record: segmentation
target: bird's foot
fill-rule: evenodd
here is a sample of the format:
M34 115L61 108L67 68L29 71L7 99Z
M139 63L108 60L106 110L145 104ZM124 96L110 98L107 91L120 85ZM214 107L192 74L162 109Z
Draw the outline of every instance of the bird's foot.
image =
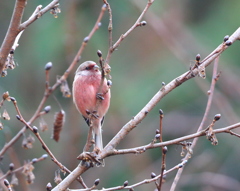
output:
M96 97L98 98L96 99L104 100L103 93L97 93Z
M104 165L104 163L103 159L99 159L98 156L98 154L94 151L92 152L84 152L80 154L77 158L77 159L82 161L82 165L88 166L89 167L93 167L95 165L97 166Z

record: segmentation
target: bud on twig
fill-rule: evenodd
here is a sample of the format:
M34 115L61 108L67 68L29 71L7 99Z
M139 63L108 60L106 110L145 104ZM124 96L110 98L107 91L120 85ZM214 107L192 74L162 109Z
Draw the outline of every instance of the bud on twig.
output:
M96 179L94 183L95 187L96 186L99 184L100 180L101 179Z
M83 42L87 43L89 41L89 37L88 36L84 38L83 41Z
M165 147L164 145L162 152L163 150L163 154L166 154L168 150L166 145Z
M49 191L53 190L52 189L52 186L50 182L46 185L46 190Z
M151 178L155 178L156 176L156 175L153 171L151 174Z
M16 103L16 99L14 97L10 97L10 99L11 101Z
M51 69L52 67L52 62L48 62L45 66L45 70L47 71Z
M124 187L128 186L128 181L125 181L123 185Z
M229 35L226 35L224 38L224 42L225 42L229 39Z
M22 118L18 115L16 115L16 118L19 120Z
M15 164L11 163L9 165L9 170L12 171L14 170L14 165Z
M199 62L201 57L200 58L200 54L197 54L196 57L196 61Z
M9 185L10 185L8 180L6 179L4 179L4 183L7 188Z
M147 23L146 21L141 21L140 24L140 26L144 26L148 24Z
M44 159L45 159L49 156L47 154L43 154L41 157Z
M228 46L232 45L232 41L230 40L228 40L224 43Z
M102 57L102 53L99 49L97 52L98 57Z
M163 115L163 110L161 109L159 109L159 114L162 115Z
M44 109L45 113L47 113L51 110L51 106L46 106Z
M35 126L33 126L33 131L36 135L38 132L38 128Z
M214 120L217 121L221 118L221 114L217 114L214 116Z
M155 139L159 140L160 138L160 134L156 134L155 137Z

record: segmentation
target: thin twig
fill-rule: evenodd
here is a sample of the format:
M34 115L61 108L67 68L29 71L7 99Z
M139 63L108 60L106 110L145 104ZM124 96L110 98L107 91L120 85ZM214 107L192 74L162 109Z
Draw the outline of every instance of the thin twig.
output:
M24 168L24 165L14 170L9 170L7 173L0 177L0 180L2 180L7 177L7 176L20 171ZM47 155L43 155L37 159L34 159L27 163L30 164L34 164L43 160L47 158Z
M218 65L219 61L219 57L218 56L215 60L213 70L212 79L210 89L210 93L209 95L207 104L203 118L201 122L197 131L198 132L202 130L205 122L209 114L213 98L214 88L215 90L215 85L217 80L216 80ZM182 169L179 169L176 175L172 185L170 191L174 191L182 173L184 168L180 168ZM198 137L196 137L193 141L191 146L190 149L193 150L198 140ZM188 159L190 155L188 152L184 158L184 160ZM209 55L208 57L210 57Z
M108 65L110 60L110 58L112 54L120 44L134 29L139 26L139 24L143 17L146 13L147 11L154 1L155 0L148 0L148 2L146 6L136 21L130 28L130 29L120 36L119 38L113 46L109 49L108 54L105 60L105 65Z
M148 149L152 149L166 146L178 144L182 144L180 143L187 140L193 139L197 137L206 136L206 134L205 130L203 130L192 134L181 137L160 143L153 143L155 144L149 143L149 144L133 148L125 149L121 149L117 150L115 149L110 153L105 157L107 157L113 155L132 154L140 154L148 150ZM235 129L240 127L240 123L237 123L226 127L213 130L213 133L217 134L220 133L227 133L231 134L230 131L230 130Z

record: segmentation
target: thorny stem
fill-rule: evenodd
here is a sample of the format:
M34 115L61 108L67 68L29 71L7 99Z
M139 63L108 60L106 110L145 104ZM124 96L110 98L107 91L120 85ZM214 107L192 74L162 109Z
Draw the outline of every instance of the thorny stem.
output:
M210 88L209 92L210 92L208 99L208 100L204 115L202 120L197 131L198 132L202 130L205 122L209 114L213 98L214 88L215 90L215 85L217 81L216 76L217 78L217 72L219 60L219 58L218 56L215 60L213 70L212 79ZM183 171L184 167L180 169L179 169L176 175L172 185L170 191L174 191L178 182ZM193 141L191 146L190 149L193 150L198 140L198 137L196 137ZM187 153L183 160L187 160L189 157L190 155L187 151Z

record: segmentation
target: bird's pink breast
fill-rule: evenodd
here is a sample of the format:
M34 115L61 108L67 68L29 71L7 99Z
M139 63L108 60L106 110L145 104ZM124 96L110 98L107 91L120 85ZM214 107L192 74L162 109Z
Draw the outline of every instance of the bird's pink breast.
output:
M97 109L96 108L97 101L97 97L96 97L99 90L99 87L101 83L101 75L92 75L84 76L80 75L74 80L73 93L74 101L78 109L82 114L82 115L86 117L88 116L86 112L87 110L91 112L92 112ZM99 117L103 117L107 111L109 106L110 98L110 92L104 94L104 100L101 101L98 106L97 113ZM103 86L103 92L107 90L107 85L105 79Z

